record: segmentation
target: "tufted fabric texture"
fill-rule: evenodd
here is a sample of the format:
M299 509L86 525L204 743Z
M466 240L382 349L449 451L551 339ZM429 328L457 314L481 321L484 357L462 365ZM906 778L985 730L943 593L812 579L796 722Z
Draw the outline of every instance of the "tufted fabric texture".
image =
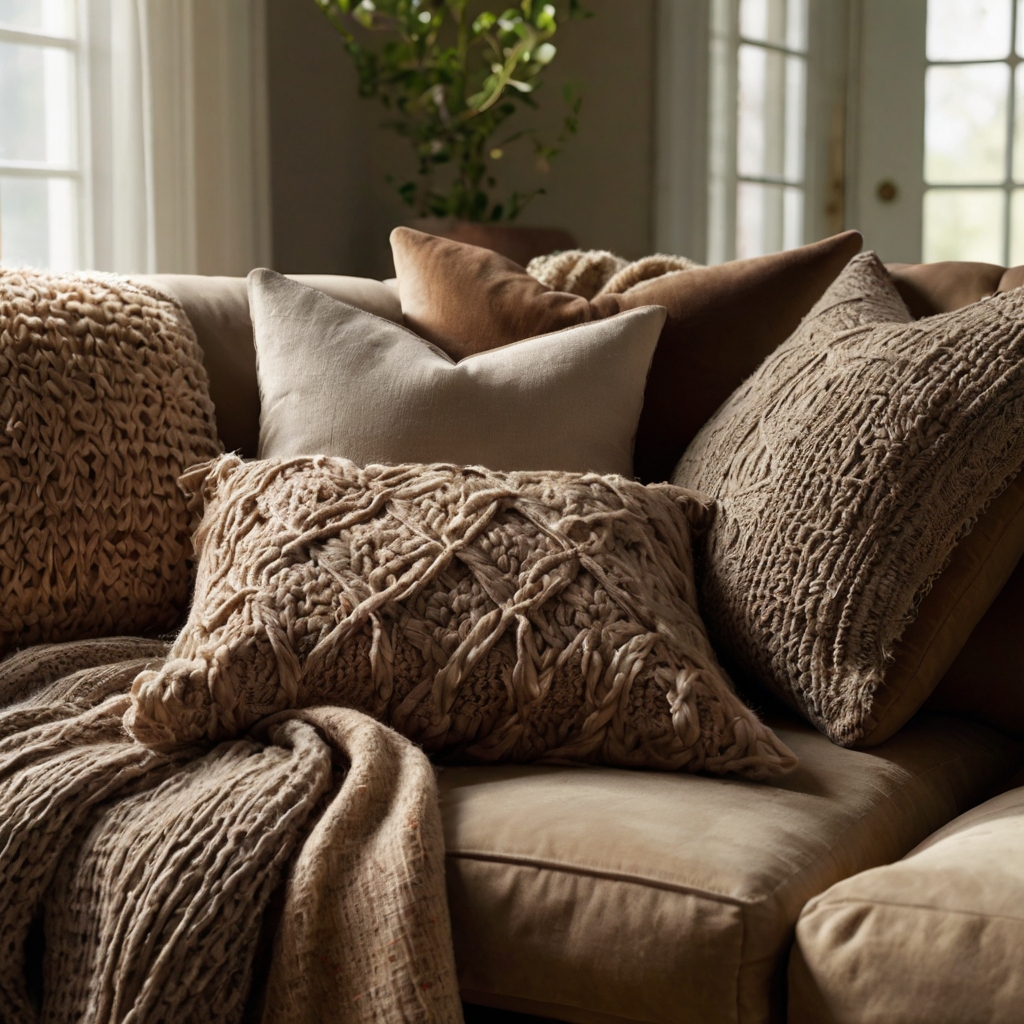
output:
M871 732L889 698L884 689L895 646L960 539L1024 463L1024 290L1009 292L954 312L914 322L875 255L854 258L796 331L720 409L686 450L672 481L715 497L720 509L703 547L702 607L719 650L728 650L732 662L779 693L837 742L851 745Z
M580 296L589 300L600 294L621 293L638 283L674 272L700 266L697 262L681 256L654 254L631 262L606 250L567 250L532 259L526 269L529 274L551 289Z
M398 1020L423 1024L461 1024L444 884L444 855L433 770L421 751L397 734L353 710L328 707L283 714L232 742L160 753L135 742L122 727L131 681L143 666L161 661L167 645L146 639L118 638L29 648L0 663L0 1024L144 1021L154 1024L238 1024L245 1014L266 1024L354 1024Z
M530 261L526 268L528 273L550 289L591 299L597 295L612 277L628 265L629 261L607 250L580 250L572 249L536 257Z
M189 322L176 302L111 275L92 277L0 270L0 527L0 655L14 647L38 642L165 630L179 623L186 607L189 585L189 520L185 498L175 483L182 470L221 451L200 350Z
M349 460L322 457L244 464L230 455L185 478L207 502L196 542L201 560L192 612L164 667L138 675L126 724L139 740L166 749L187 741L236 735L252 722L279 709L317 704L347 704L383 720L432 751L479 761L550 760L765 776L793 768L794 757L736 697L716 662L697 611L690 553L691 529L706 525L709 510L700 497L665 485L647 488L623 478L549 472L510 474L440 465L358 466Z

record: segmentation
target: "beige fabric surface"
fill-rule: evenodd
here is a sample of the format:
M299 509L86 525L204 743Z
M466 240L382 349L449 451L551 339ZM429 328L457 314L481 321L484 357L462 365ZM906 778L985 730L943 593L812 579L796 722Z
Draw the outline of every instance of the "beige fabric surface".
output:
M133 279L159 289L181 303L196 333L209 379L210 393L217 410L218 431L227 451L237 451L244 457L256 457L258 446L260 405L252 327L249 310L246 279L198 275L158 274L137 276ZM404 322L396 286L365 278L325 275L289 275L291 279L317 289L332 297L399 324Z
M703 547L702 608L713 641L723 657L788 700L835 741L847 745L868 739L896 699L887 689L887 674L896 645L961 538L1024 463L1024 289L1006 293L954 312L913 322L876 255L855 256L797 330L722 407L689 446L672 481L714 497L719 509ZM920 685L917 702L899 703L904 721L939 682L938 674Z
M161 659L167 645L140 639L119 639L29 648L0 663L0 1018L3 1024L142 1021L158 1024L236 1024L244 1015L267 1024L403 1022L458 1024L461 1020L444 892L443 847L433 771L422 752L388 729L353 711L328 707L280 716L234 742L161 754L132 741L121 726L130 681L143 665ZM262 923L276 926L277 944L255 977L253 970ZM290 859L292 863L276 914L263 921ZM29 935L33 919L44 926L43 955Z
M439 780L448 864L448 890L460 984L466 1000L584 1024L760 1024L783 1019L784 972L794 926L804 902L842 878L898 858L940 826L988 795L1024 756L1021 746L992 730L951 719L921 715L888 742L867 752L838 748L803 722L780 718L767 720L801 761L796 772L768 783L599 768L587 770L526 766L444 768Z
M67 275L0 269L0 482L0 656L15 647L38 642L165 630L179 623L186 606L190 581L189 516L176 480L184 469L221 451L199 348L181 306L114 275Z
M1024 789L1015 789L979 805L928 838L906 858L839 883L808 904L800 918L790 972L790 1023L801 1024L1018 1024L1024 1017L1024 854Z
M138 675L126 724L139 740L162 747L235 736L269 713L322 703L352 706L388 723L432 753L448 752L469 760L592 762L765 777L793 768L793 757L738 699L718 666L697 610L689 537L707 522L708 509L699 497L665 485L649 488L621 478L556 473L510 474L440 465L370 466L324 457L249 463L227 456L181 481L205 501L206 510L195 540L200 567L190 615L164 666Z
M358 463L450 462L502 470L553 470L632 474L632 450L648 368L666 313L654 306L466 358L457 363L409 331L264 269L250 274L250 299L255 333L262 404L260 458L323 454L342 456Z

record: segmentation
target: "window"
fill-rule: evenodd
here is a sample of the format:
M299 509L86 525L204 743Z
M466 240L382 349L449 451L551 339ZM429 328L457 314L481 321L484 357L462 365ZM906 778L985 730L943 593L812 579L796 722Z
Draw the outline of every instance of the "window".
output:
M717 206L720 223L717 234L721 258L756 256L799 245L803 240L805 190L804 161L807 67L808 0L718 0L712 17L716 48L711 74L723 82L717 91L719 100L732 108L731 116L723 110L718 148L728 150L719 157Z
M0 0L0 265L69 268L78 265L80 165L77 124L79 60L75 0Z
M923 200L923 257L926 261L965 259L1005 264L1024 262L1024 188L1024 137L1024 80L1019 62L1024 49L1024 3L1007 0L928 0L926 46L924 193Z

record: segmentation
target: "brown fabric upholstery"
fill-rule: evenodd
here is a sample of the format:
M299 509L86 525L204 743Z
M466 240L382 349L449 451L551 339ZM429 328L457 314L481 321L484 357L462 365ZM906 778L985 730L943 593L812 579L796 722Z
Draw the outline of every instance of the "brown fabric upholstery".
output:
M786 252L685 271L639 284L622 295L594 300L598 307L627 308L653 303L667 306L669 313L651 368L636 440L634 466L637 477L645 481L667 480L686 446L725 399L773 350L787 338L861 246L861 234L851 231Z
M1005 292L1019 287L1024 286L1024 266L1017 266L1006 270L1000 279L997 292Z
M958 543L1024 462L1024 293L1015 291L955 312L914 322L873 252L852 261L800 327L722 407L689 447L672 481L715 498L719 511L705 541L702 610L717 648L745 672L783 696L838 743L869 743L901 726L930 692L1016 561L1024 542L1023 494L1011 492L1003 514L999 505L960 579L949 574L943 603L903 669L891 661L920 601L940 578ZM943 649L928 650L948 621L951 630ZM935 668L919 673L920 662L934 658ZM976 595L967 597L983 569Z
M1015 727L1024 735L1024 686L1014 684L1015 674L992 663L992 650L1018 662L1024 671L1024 647L1017 632L1023 617L1007 632L989 636L989 645L980 648L974 633L986 620L989 607L997 600L1024 551L1024 476L1020 475L994 500L969 533L955 546L950 561L919 606L917 616L896 644L893 659L886 672L885 686L889 703L876 714L876 726L859 743L867 747L887 739L939 690L950 699L939 698L932 706L954 713L974 713L990 725L1008 727L1004 716L1009 707L1016 707ZM1024 601L1014 606L1019 616L1024 614ZM982 635L994 632L988 627Z
M580 296L549 290L519 266L489 251L398 227L390 236L406 324L456 358L645 305L664 305L669 313L651 368L637 435L634 463L636 475L643 481L665 480L688 443L721 402L791 332L861 245L860 233L852 231L784 253L710 267L697 267L641 283L621 294L602 294L590 302Z
M404 323L422 337L434 343L455 360L599 318L599 314L586 299L573 294L551 290L530 275L521 266L491 250L446 239L400 226L390 234Z
M1007 582L971 634L925 706L931 709L969 717L1024 737L1024 563L1018 562Z
M999 287L1006 270L1000 266L979 262L946 261L927 264L887 264L886 268L896 288L912 315L917 318L953 311L978 301L983 298L1008 289Z
M931 836L903 860L842 881L808 904L799 920L789 975L789 1024L1018 1024L1024 1017L1024 973L1020 966L1024 943L1024 789L1015 789L972 809Z
M218 432L227 451L237 451L244 457L256 457L258 445L260 406L255 354L245 278L161 274L136 276L136 280L147 282L177 299L185 310L197 335L210 383L210 394L216 408ZM373 279L324 275L294 275L293 279L322 291L328 295L398 323L402 323L401 307L394 288Z
M439 778L448 865L448 891L460 985L466 1000L582 1024L761 1024L782 1019L785 964L796 920L806 901L841 879L901 856L951 818L990 794L1024 756L1021 745L979 725L932 716L920 716L888 742L867 752L841 749L806 725L784 717L766 719L801 761L794 774L767 783L598 768L483 767L445 769Z

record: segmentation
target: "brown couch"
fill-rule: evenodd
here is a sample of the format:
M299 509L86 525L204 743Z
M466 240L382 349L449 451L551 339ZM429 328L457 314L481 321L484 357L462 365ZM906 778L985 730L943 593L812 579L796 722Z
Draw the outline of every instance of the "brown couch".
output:
M990 726L925 710L889 741L867 751L844 750L783 710L766 708L766 718L801 759L798 771L771 783L614 769L505 766L446 768L440 776L448 865L448 889L461 987L466 1003L582 1024L858 1021L1024 1021L1024 967L1017 938L1024 924L1024 789L982 805L1024 764L1024 743ZM222 438L227 448L254 457L259 433L259 401L244 279L163 276L149 279L182 300L203 347ZM305 277L304 281L350 303L401 323L398 293L387 283L346 277ZM492 1019L472 1010L470 1020Z

